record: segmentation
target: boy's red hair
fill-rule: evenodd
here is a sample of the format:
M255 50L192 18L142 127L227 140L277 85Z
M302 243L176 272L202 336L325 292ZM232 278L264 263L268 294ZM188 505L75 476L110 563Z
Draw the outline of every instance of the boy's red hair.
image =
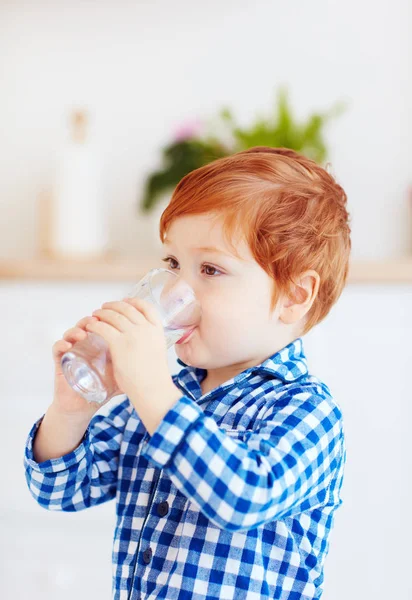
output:
M301 335L305 334L324 319L343 291L348 275L351 245L347 197L343 189L326 170L312 160L290 149L259 146L214 161L189 173L183 177L174 190L171 200L161 216L159 228L162 243L171 224L177 217L210 213L223 219L224 233L235 254L235 235L243 236L247 241L255 260L275 282L272 296L271 311L276 306L281 294L286 294L293 299L295 291L294 281L307 270L314 269L321 278L317 296L305 317L305 322Z

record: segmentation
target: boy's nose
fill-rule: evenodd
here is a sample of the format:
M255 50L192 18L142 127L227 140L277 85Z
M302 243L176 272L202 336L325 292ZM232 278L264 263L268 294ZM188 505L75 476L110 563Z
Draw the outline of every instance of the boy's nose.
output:
M170 292L172 298L181 298L187 305L188 309L183 309L189 323L195 326L200 322L201 306L200 300L196 286L192 283L188 277L183 277L178 273L175 281L174 281L172 286L168 289L168 293Z
M181 274L177 274L176 280L173 286L173 288L177 293L181 293L185 295L190 294L195 297L198 302L199 300L198 292L196 282L186 275L184 278Z

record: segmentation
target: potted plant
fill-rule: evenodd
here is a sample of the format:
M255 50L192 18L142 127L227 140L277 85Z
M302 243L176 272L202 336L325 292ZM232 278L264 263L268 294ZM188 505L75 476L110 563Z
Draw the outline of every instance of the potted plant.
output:
M299 123L294 116L289 102L288 93L285 88L281 88L278 93L274 118L259 118L249 127L242 127L237 124L230 110L226 107L220 111L216 120L206 124L199 120L186 123L176 133L172 142L162 149L162 167L148 174L145 181L143 193L140 202L140 212L151 213L159 202L161 211L159 217L175 186L186 174L216 159L256 146L285 147L298 151L319 163L323 163L327 156L327 149L324 139L324 127L328 121L342 113L346 107L340 102L327 112L311 114L304 123Z

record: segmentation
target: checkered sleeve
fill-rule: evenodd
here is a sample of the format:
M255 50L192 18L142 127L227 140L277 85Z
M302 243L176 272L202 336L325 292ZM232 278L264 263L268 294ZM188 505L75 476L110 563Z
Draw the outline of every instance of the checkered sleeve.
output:
M27 438L24 456L24 465L26 481L31 494L41 507L50 510L73 512L114 499L116 488L119 451L124 429L130 412L130 404L128 398L113 406L108 404L92 418L83 438L77 448L62 457L49 459L39 463L33 457L33 442L44 415L34 423Z
M221 528L232 531L252 529L268 522L321 506L327 501L329 487L342 459L343 445L343 430L340 410L331 399L306 391L268 403L269 408L253 430L224 431L189 397L183 395L168 412L145 446L145 454L157 467L166 469L175 486L212 521Z

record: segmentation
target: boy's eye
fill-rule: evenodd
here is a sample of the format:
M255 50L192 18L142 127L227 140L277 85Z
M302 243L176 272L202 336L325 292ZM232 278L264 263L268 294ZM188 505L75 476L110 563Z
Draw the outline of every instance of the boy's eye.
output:
M174 268L171 263L172 262L177 262L176 260L171 257L166 257L161 260L168 263L169 268L173 269Z
M209 277L215 277L214 273L218 273L222 274L222 272L220 271L215 267L211 265L205 264L201 265L206 269L205 274ZM161 260L169 263L169 268L172 270L176 268L176 267L171 265L175 263L178 264L176 260L174 258L170 257L166 257Z

